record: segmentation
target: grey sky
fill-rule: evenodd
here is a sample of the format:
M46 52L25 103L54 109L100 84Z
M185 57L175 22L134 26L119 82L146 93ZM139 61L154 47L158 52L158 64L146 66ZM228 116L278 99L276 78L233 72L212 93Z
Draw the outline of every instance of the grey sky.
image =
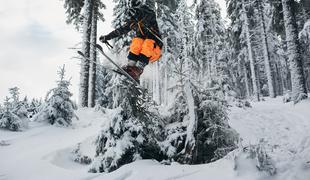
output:
M79 74L79 63L77 59L70 59L76 55L74 50L69 49L77 44L81 39L81 35L75 30L73 26L65 24L65 16L63 6L63 2L59 0L0 0L0 92L0 104L8 92L8 88L18 86L21 90L21 96L28 95L30 98L35 97L44 97L47 91L55 86L55 82L57 79L56 69L66 63L67 76L72 78L72 84L71 89L74 94L75 100L78 92ZM110 23L112 15L112 0L105 1L107 8L104 13L107 20L104 25L99 23L99 34L103 34L107 33L111 30ZM221 4L223 11L223 15L226 16L225 9L225 0L215 0Z

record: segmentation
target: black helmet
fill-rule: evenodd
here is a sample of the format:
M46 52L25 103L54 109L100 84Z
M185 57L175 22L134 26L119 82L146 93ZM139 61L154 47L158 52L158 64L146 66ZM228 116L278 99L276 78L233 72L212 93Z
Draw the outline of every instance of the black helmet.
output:
M128 0L128 4L127 4L129 8L138 8L142 6L143 4L144 3L140 0Z

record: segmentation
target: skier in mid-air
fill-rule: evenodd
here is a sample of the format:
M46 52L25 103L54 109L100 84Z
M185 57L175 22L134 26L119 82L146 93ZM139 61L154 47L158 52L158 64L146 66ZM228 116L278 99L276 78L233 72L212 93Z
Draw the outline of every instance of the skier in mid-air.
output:
M156 14L154 10L154 5L150 5L146 2L144 2L149 0L129 0L127 5L128 9L126 14L128 15L128 20L125 25L116 29L107 35L103 36L100 36L99 40L104 43L105 43L109 40L119 37L127 33L132 30L135 32L135 36L132 40L128 57L128 61L127 65L122 68L137 81L139 82L140 75L142 74L145 67L150 62L154 62L160 59L161 54L161 50L163 45L161 37L156 19Z

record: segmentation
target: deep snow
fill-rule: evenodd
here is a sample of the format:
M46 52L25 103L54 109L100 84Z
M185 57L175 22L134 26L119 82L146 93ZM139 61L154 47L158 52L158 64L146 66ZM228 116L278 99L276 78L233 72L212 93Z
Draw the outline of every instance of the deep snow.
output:
M170 167L151 160L138 161L124 166L114 172L107 174L93 174L87 173L89 166L85 165L81 165L74 162L71 152L78 143L83 142L83 150L93 156L94 148L91 143L100 130L102 125L111 112L107 111L107 113L95 112L91 109L82 109L77 112L80 120L75 123L73 128L60 128L34 122L30 123L30 128L23 132L13 132L0 130L0 180L8 179L11 180L43 180L55 179L76 180L80 179L87 180L144 180L148 179L159 180L190 179L235 180L310 180L310 101L309 99L294 106L293 104L282 104L281 98L277 98L253 104L253 108L242 109L233 107L230 112L230 125L237 130L243 140L240 146L247 146L250 144L257 144L262 138L266 146L266 150L275 163L278 172L276 176L270 177L267 173L258 171L255 165L255 160L250 159L244 154L239 149L231 153L225 158L213 163L204 165L186 165L172 164ZM235 170L235 162L239 164ZM238 155L238 160L235 159L236 155Z

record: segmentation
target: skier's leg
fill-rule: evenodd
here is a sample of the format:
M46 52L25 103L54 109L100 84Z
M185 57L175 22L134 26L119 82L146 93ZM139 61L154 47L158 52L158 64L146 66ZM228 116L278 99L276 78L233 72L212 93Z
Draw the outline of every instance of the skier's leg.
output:
M141 60L140 53L142 49L142 46L144 42L144 39L140 38L133 38L132 42L130 46L130 50L127 59L128 57L128 62L127 64L123 69L136 80L139 81L140 76L143 72L143 70L142 66L139 62L140 58Z
M133 37L130 47L130 49L128 57L128 66L135 66L135 63L139 60L139 56L142 49L142 46L144 42L144 39L140 38L136 38L138 37L134 38Z
M150 58L151 58L154 53L154 45L155 41L151 39L145 39L142 45L140 54L137 57L137 62L136 64L132 69L135 74L136 78L139 79L141 74L143 73L144 69L149 63Z

